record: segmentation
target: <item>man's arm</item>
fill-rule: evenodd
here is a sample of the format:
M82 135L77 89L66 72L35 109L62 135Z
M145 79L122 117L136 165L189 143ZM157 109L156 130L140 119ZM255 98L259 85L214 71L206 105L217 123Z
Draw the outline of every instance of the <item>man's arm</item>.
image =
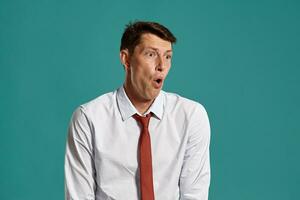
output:
M187 147L185 153L184 160L180 177L180 200L207 200L208 196L210 181L210 160L209 155L210 133L210 129L209 120L206 112L203 106L197 104L197 106L193 113L190 117L190 122L188 126L188 131L189 137Z
M93 156L93 148L91 127L87 118L81 107L75 111L73 115L69 126L65 157L65 200L77 200L81 199L90 200L95 199L95 189L96 185L95 180L95 172Z

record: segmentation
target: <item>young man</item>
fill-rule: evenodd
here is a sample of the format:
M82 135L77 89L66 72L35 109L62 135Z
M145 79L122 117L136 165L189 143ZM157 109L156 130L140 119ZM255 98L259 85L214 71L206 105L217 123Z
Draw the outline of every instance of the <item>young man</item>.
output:
M81 106L74 113L69 128L65 159L65 185L66 199L71 200L87 199L108 200L173 200L177 199L186 200L207 200L210 181L210 165L209 156L210 128L207 113L201 104L174 94L162 91L163 84L171 66L172 52L172 44L176 42L176 37L165 27L155 22L135 22L127 26L122 36L120 52L120 58L125 70L125 78L124 85L115 91L101 96Z

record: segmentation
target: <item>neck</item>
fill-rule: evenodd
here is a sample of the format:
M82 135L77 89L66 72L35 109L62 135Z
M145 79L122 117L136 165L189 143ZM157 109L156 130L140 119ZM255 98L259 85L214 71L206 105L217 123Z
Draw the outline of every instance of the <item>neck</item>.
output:
M154 100L144 100L140 98L137 97L139 97L138 94L131 93L129 89L128 90L128 85L124 84L124 89L126 94L131 102L140 114L144 114L149 109L152 104Z

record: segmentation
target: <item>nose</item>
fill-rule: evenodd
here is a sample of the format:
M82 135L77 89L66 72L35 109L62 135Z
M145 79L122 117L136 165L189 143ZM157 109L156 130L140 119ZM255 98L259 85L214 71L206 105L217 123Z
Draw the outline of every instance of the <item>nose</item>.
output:
M156 70L162 72L166 66L165 60L164 60L163 56L160 55L158 56L157 57Z

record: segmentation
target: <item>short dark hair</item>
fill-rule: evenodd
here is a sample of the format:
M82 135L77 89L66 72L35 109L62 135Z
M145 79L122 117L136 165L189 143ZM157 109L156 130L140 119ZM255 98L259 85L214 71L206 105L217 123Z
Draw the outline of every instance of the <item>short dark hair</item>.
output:
M126 25L124 32L121 39L121 43L120 50L128 49L129 52L132 53L137 45L140 43L141 36L146 33L150 33L155 35L164 40L168 41L172 43L176 43L176 37L164 26L156 22L136 21L134 23L130 22L130 23Z

